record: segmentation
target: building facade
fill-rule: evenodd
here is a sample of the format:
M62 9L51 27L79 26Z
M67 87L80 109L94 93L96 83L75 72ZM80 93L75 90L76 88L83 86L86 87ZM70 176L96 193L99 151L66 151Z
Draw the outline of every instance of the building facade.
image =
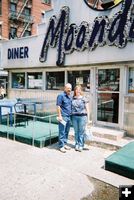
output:
M37 24L41 23L42 19L44 16L44 11L50 9L51 1L52 0L38 0L40 1L34 0L0 0L0 39L11 39L23 37L37 34Z
M133 41L134 35L133 29L134 23L133 12L134 0L121 1L110 8L102 11L94 9L88 4L87 0L80 1L70 0L72 1L61 0L53 0L54 9L45 13L44 23L40 24L38 28L39 31L37 36L18 39L4 42L1 53L2 61L2 66L9 71L9 85L8 90L9 98L41 98L47 101L55 101L58 93L62 91L65 83L70 82L73 87L77 84L81 84L85 94L89 99L90 105L90 116L95 126L109 127L115 129L127 130L127 132L130 136L134 136L134 127L133 123L134 115L134 55L133 57L134 45Z

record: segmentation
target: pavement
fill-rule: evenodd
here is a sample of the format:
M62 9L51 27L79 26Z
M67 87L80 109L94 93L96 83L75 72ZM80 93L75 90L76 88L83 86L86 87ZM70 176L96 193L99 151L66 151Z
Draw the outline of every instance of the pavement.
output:
M79 200L89 195L95 188L92 182L89 181L88 176L90 176L110 184L116 187L119 187L119 185L134 185L134 180L129 179L114 173L104 170L104 159L112 153L113 151L101 148L91 146L87 146L90 150L85 150L81 152L76 152L72 141L69 141L69 144L72 148L65 153L61 153L58 149L57 144L42 148L38 148L3 138L0 138L0 200Z

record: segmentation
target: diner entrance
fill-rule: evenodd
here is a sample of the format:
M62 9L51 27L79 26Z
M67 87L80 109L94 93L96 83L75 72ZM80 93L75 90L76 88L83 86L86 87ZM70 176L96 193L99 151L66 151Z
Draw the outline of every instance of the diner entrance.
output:
M110 123L114 125L117 124L119 124L119 107L120 89L120 69L118 68L114 68L110 69L98 69L97 72L96 76L97 84L96 82L97 88L96 86L96 91L97 107L96 105L97 114L96 119L97 117L97 122L101 122L103 124L108 124Z

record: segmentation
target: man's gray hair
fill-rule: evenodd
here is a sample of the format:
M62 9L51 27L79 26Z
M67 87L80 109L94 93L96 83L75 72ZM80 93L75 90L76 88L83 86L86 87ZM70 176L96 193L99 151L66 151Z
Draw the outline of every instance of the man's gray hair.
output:
M68 83L64 85L66 86L64 87L71 87L72 89L72 85L69 83Z

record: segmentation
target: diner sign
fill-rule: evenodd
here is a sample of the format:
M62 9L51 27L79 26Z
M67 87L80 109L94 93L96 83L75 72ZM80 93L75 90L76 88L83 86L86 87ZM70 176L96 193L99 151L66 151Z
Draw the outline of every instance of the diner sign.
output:
M102 16L96 17L92 26L88 22L84 21L78 27L75 23L69 24L69 15L70 9L66 6L62 7L60 14L58 18L55 15L50 18L49 24L46 33L41 51L40 58L39 57L40 62L45 62L47 58L47 55L49 47L57 47L57 58L56 65L60 66L64 65L65 57L67 54L71 54L74 51L79 51L81 52L87 49L92 52L96 48L106 45L110 46L113 45L119 48L124 48L127 44L128 41L134 41L134 5L131 0L124 0L122 4L121 10L115 14L112 18L108 18L106 15Z

